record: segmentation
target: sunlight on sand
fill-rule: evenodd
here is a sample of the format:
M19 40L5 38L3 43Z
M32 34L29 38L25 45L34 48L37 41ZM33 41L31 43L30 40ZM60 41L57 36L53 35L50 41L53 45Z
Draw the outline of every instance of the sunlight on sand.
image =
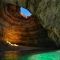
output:
M6 43L7 43L12 46L18 46L20 45L14 44L10 43L12 42L7 41Z

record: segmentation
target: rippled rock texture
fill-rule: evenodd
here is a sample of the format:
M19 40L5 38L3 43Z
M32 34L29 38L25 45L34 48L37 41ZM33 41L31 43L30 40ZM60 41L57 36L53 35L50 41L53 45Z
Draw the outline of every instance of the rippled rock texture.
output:
M33 4L35 4L34 0L30 0L27 2L28 4L27 8L33 13L34 12L34 13L37 17L34 16L29 16L31 17L26 18L23 16L21 16L20 11L20 7L12 4L3 4L2 10L1 13L3 14L0 14L1 15L0 22L0 27L1 27L0 31L0 35L1 35L0 39L4 41L8 41L14 43L25 45L35 46L46 47L56 47L56 45L54 41L53 43L54 38L53 40L48 38L47 31L42 27L44 26L49 32L53 31L52 30L51 26L48 30L49 25L48 24L50 24L51 21L52 23L51 25L53 25L53 23L50 19L50 22L49 21L49 19L43 18L47 16L50 17L49 13L47 13L46 16L44 14L46 13L43 13L43 10L41 10L41 13L40 10L41 9L45 9L43 8L45 5L42 5L44 6L40 5L41 4L44 2L43 0L38 3L38 6L36 6L32 8L32 6L35 6ZM34 10L36 11L32 11L35 7L36 8L38 8ZM39 18L39 20L38 21L37 16ZM39 21L40 19L41 23L41 25ZM52 34L51 38L54 36ZM51 35L51 33L50 32L49 36ZM31 7L32 9L32 10L30 9ZM44 23L46 22L47 24ZM29 5L30 3L31 5ZM40 6L42 6L43 7L41 7ZM39 7L41 8L39 9ZM48 21L49 23L47 23ZM32 1L32 4L31 3ZM50 9L49 10L50 12Z
M40 22L43 26L44 28L48 30L48 35L52 40L53 38L53 41L58 45L56 46L60 46L60 0L30 0L28 3L28 7L27 8L35 15L39 18Z
M20 0L16 0L18 1L18 6L19 4L20 3L21 5L22 6L28 9L32 14L37 16L40 22L44 28L48 30L48 36L55 42L57 46L60 46L60 0L25 0L20 2L19 1Z

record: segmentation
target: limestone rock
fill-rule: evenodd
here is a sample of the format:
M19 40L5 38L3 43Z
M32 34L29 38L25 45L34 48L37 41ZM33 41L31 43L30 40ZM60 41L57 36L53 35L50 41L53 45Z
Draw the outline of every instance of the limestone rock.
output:
M34 15L36 15L42 25L46 30L47 28L48 34L48 36L55 42L57 46L60 46L60 0L26 0L27 2L20 1L22 2L19 3L23 3L22 6L26 8ZM19 5L19 4L18 3L18 5ZM23 5L24 4L26 5Z
M32 13L32 14L37 16L40 22L45 29L47 29L48 33L48 36L55 42L57 46L60 46L60 0L29 0L26 8Z
M1 35L0 39L6 42L9 41L9 42L23 45L35 46L44 47L45 48L46 47L50 48L48 47L55 48L56 46L56 45L53 41L48 38L47 32L43 27L35 16L31 16L26 18L22 15L20 13L20 7L12 4L5 4L3 7L2 11L2 15L0 17L1 17L0 20L0 27L1 27L0 31L0 35Z
M20 6L27 8L33 15L36 15L42 25L46 30L47 28L49 38L50 38L55 42L57 46L60 46L60 0L26 0L22 1L24 0L18 0L20 1L16 0L18 3L17 5ZM10 3L14 4L12 1ZM8 2L8 3L10 2L6 0ZM4 1L6 1L4 0L2 0ZM12 0L14 1L15 1L15 0ZM16 3L17 2L15 2L15 3Z

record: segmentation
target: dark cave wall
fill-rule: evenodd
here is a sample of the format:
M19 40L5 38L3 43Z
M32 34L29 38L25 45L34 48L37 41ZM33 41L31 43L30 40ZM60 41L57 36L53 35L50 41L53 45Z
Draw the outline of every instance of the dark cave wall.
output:
M56 46L60 46L60 0L28 0L30 1L25 0L27 1L25 9L26 7L32 14L37 16L40 22L45 29L47 29L49 38L50 38L58 45ZM22 6L24 6L23 4Z
M36 15L42 25L48 31L48 35L50 39L52 39L55 43L57 46L60 46L60 28L59 27L60 27L60 0L39 0L39 1L38 0L24 0L23 2L22 0L18 0L15 2L16 1L10 0L9 1L7 0L4 2L11 3L11 4L16 4L17 1L17 5L20 6L27 8L33 15ZM4 1L4 0L3 0ZM10 1L10 2L9 2Z

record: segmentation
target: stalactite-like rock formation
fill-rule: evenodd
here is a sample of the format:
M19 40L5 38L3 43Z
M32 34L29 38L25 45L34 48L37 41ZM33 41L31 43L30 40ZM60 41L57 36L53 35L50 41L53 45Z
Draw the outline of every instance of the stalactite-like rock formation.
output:
M48 38L47 32L42 26L36 17L32 16L26 18L20 14L20 10L19 12L20 7L12 4L4 4L3 6L4 10L3 8L3 14L1 15L0 22L0 39L6 42L6 41L10 41L9 42L23 45L35 46L46 47L55 47L56 46L54 42Z

